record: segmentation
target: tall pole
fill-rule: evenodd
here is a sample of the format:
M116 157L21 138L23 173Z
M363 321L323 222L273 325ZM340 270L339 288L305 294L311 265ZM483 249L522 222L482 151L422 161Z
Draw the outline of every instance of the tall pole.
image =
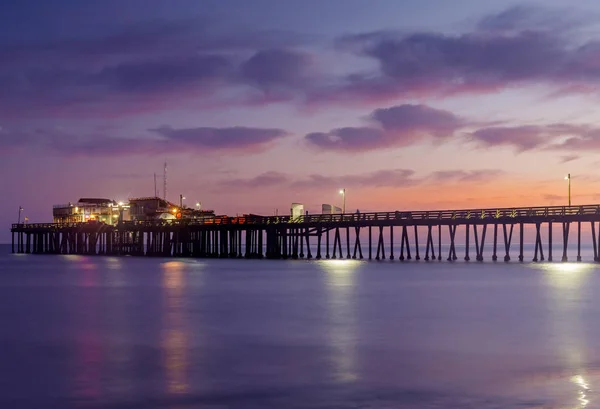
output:
M569 208L571 205L571 177L569 172L568 177L568 200Z
M163 190L164 199L166 202L167 198L167 163L165 160L164 167L164 172L163 177L164 175L163 185L164 183Z
M343 198L343 205L342 214L345 214L345 210L346 194L346 190L345 188L341 190L340 189L340 194L342 194Z
M18 223L16 224L20 224L20 219L22 210L25 210L20 206L19 205L18 216Z

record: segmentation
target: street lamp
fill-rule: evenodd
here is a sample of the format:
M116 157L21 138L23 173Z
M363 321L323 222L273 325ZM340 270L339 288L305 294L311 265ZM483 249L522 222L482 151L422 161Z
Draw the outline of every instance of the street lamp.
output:
M18 223L16 224L20 224L21 213L24 209L20 206L19 205L18 218Z
M200 210L201 206L201 202L197 202L196 205L197 210Z
M568 180L568 202L569 208L571 205L571 177L570 172L565 178L565 180Z
M343 196L343 206L342 213L345 214L346 196L346 189L344 188L345 189L341 189L339 193Z

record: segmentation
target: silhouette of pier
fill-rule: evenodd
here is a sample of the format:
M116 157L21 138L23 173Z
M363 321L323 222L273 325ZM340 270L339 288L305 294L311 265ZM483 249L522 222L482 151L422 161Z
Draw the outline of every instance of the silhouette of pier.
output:
M12 224L12 253L155 256L214 258L323 259L351 259L453 261L458 259L484 261L484 254L492 260L510 261L516 252L517 260L524 262L524 233L526 228L535 228L535 247L531 256L532 261L553 261L553 228L562 231L562 252L556 261L569 261L568 244L574 230L577 247L576 261L581 261L582 239L585 245L592 245L594 261L600 261L600 204L589 205L428 211L403 211L338 214L309 214L293 218L289 216L249 216L208 220L190 220L122 222L114 226L98 223L44 224ZM590 229L582 234L582 226L589 223Z

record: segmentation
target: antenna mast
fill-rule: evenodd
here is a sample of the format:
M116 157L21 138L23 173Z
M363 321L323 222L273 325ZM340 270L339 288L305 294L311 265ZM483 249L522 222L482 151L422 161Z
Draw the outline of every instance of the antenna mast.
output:
M164 199L166 202L167 198L167 163L165 160L164 167L164 182L163 191Z

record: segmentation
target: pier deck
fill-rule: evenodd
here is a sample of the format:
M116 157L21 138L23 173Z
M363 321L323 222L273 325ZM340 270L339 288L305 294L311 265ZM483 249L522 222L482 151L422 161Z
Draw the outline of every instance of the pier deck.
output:
M98 223L44 224L12 224L12 252L17 253L205 257L228 258L233 257L281 259L294 258L322 258L383 259L400 260L426 260L457 260L457 229L464 240L462 259L469 261L473 249L476 261L483 261L486 239L491 242L491 260L511 261L511 246L518 240L518 261L524 261L524 233L526 227L535 229L535 248L532 261L553 260L553 228L562 229L560 244L562 249L559 260L568 261L568 246L572 223L576 225L577 261L581 261L582 239L593 247L594 261L600 261L600 204L575 206L555 206L426 211L403 211L338 214L311 214L293 218L289 216L261 216L223 217L212 220L124 221L115 226ZM582 223L591 227L582 237ZM400 237L399 244L394 242L394 235L398 230ZM513 242L513 233L519 236Z

